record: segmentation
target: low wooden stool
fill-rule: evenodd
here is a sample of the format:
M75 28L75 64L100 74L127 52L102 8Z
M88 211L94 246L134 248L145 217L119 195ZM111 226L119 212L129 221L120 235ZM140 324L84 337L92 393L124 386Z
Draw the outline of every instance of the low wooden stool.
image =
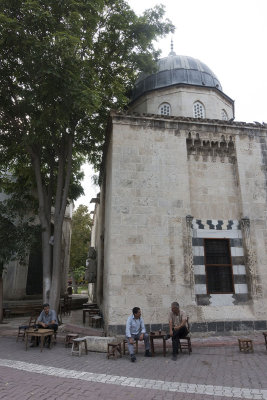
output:
M82 352L82 345L84 342L84 344L86 355L88 354L87 343L87 342L86 338L77 338L72 340L72 346L71 355L77 355L81 356Z
M127 354L126 353L126 351L127 339L124 339L123 342L123 355ZM135 353L138 354L138 340L135 340L135 343L136 349Z
M9 309L3 309L3 317L6 318L10 318L11 312L11 310Z
M238 339L239 347L240 352L254 352L253 345L253 341L250 339Z
M113 357L115 359L117 358L118 352L119 354L120 359L122 356L121 342L116 342L118 343L108 343L107 354L107 358Z
M263 334L265 341L266 349L267 351L267 332L263 332Z
M71 344L73 343L73 339L75 339L79 337L79 335L77 334L66 334L65 341L65 346L66 348Z
M102 317L98 315L93 315L92 317L91 315L91 319L92 327L98 328L97 327L101 328L102 324Z

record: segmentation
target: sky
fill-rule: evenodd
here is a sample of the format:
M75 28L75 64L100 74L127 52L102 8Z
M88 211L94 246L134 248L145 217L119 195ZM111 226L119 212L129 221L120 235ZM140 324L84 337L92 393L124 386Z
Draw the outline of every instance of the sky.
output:
M173 41L175 54L190 56L198 59L205 63L215 74L221 83L224 93L235 101L235 120L249 122L258 121L267 123L267 39L267 0L163 0L159 1L151 0L128 0L129 4L138 15L142 14L145 9L151 8L158 4L164 4L166 15L176 27L175 33L171 34L155 43L155 48L162 50L161 57L166 57L170 51L171 38ZM90 200L99 192L99 188L91 184L91 176L95 174L90 166L84 165L85 176L84 183L85 196L79 198L75 205L75 209L80 203L88 206L90 211L94 209L94 204L90 204Z

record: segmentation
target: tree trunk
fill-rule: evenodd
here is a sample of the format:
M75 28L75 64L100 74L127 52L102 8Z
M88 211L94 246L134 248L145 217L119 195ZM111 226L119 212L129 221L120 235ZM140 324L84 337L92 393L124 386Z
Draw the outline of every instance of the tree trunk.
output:
M49 243L51 236L51 232L46 230L45 229L42 233L42 252L43 274L43 303L49 303L51 284L51 244Z
M62 226L60 223L59 226L55 220L54 235L53 258L53 265L52 280L50 296L50 301L49 303L52 310L53 308L56 312L57 311L59 303L60 298L61 280L61 266L62 268L61 259L61 249L62 241L61 243L62 233Z
M57 184L54 215L54 236L53 259L53 265L52 280L50 296L50 305L56 312L59 306L61 283L61 272L62 262L61 258L62 240L62 233L63 223L65 215L71 176L72 160L72 150L73 136L69 134L67 137L63 138L61 151L59 157L58 163Z
M43 303L49 303L51 283L51 244L49 243L51 235L51 186L53 180L51 176L50 183L47 188L43 183L41 169L41 164L40 155L34 146L28 148L29 154L31 155L33 168L35 174L37 189L39 204L39 217L42 229L42 251L43 273Z
M4 322L3 321L3 283L2 272L0 269L0 323Z

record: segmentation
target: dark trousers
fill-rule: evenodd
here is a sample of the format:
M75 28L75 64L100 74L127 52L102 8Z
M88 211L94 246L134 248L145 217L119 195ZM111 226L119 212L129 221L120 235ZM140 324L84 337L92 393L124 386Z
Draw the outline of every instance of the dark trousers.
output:
M184 326L177 330L175 330L173 329L172 343L173 355L176 355L178 352L180 345L180 339L181 339L187 336L188 332L189 333L187 328L188 327Z

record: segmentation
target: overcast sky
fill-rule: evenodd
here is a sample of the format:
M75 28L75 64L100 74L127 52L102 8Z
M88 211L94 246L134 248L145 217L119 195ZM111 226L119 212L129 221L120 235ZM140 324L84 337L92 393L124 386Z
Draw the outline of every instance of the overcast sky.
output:
M140 15L146 9L162 3L165 7L166 15L176 27L175 33L155 43L155 47L162 50L162 57L166 57L170 51L171 38L173 38L175 54L191 56L198 59L205 63L215 74L221 83L224 93L235 101L235 121L258 122L267 122L267 44L267 0L163 0L159 1L151 0L127 0L135 12ZM84 186L86 190L86 196L79 199L75 205L84 204L88 205L91 199L100 189L92 188L91 181L92 171L86 166L86 176ZM90 210L94 209L92 204Z

